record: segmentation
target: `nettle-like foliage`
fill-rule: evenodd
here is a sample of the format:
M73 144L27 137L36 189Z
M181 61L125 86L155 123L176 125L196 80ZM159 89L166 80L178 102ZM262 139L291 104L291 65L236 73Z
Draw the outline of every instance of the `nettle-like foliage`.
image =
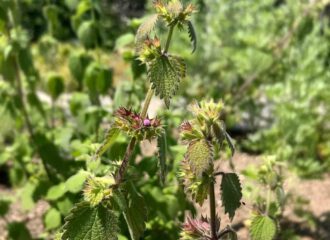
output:
M284 181L283 172L285 164L275 160L275 157L269 156L264 159L264 163L258 168L246 168L242 173L249 178L257 180L260 184L261 188L267 192L266 196L259 195L260 189L253 187L257 194L252 212L251 225L249 226L251 238L255 240L262 239L271 240L278 233L281 217L282 219L285 207L291 195L285 192L283 186ZM254 195L254 192L250 193Z
M131 138L122 161L114 171L109 171L106 175L100 177L90 173L85 184L83 201L75 205L67 217L61 232L57 235L58 239L69 240L90 239L109 240L116 239L120 230L119 225L119 219L122 214L126 222L132 240L139 239L143 236L147 214L147 209L143 198L137 191L132 181L125 177L131 156L138 141L158 139L159 154L160 178L164 183L165 179L166 140L164 127L159 118L149 118L147 112L152 97L154 93L164 100L168 108L170 104L170 100L175 93L181 81L186 76L186 67L183 59L168 52L175 26L182 30L186 27L193 45L193 52L196 47L196 36L192 24L189 19L195 10L191 3L185 7L178 1L174 0L165 4L161 1L155 1L154 6L157 14L152 16L138 28L136 39L136 48L141 62L147 66L147 74L150 85L141 112L133 111L128 107L121 107L115 112L113 122L103 142L96 151L93 161L98 161L102 156L113 144L119 134L123 134ZM169 29L166 41L164 45L154 30L157 22L164 22ZM198 144L202 149L204 145ZM198 152L194 158L198 158ZM209 142L204 142L208 146ZM201 164L203 159L199 159ZM196 165L196 169L200 167Z
M220 188L222 203L225 213L228 213L230 219L233 219L236 210L240 207L242 195L241 190L242 190L238 175L232 172L216 172L214 164L216 160L215 158L227 143L234 155L234 148L233 143L229 135L226 131L224 122L221 119L221 114L223 107L223 102L215 103L212 101L206 102L204 101L199 104L193 104L190 109L195 118L193 120L183 122L181 126L181 137L188 145L186 154L183 160L180 175L185 187L186 192L190 194L193 200L201 205L209 197L210 205L210 218L194 219L188 219L184 225L181 235L181 240L200 239L238 239L235 231L228 226L222 230L220 227L220 219L216 213L215 197L214 188L217 176L222 176Z

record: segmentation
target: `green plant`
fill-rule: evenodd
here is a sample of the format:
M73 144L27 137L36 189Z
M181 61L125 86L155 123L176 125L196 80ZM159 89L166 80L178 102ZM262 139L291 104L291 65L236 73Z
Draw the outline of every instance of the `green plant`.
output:
M221 176L222 180L220 186L222 203L224 210L232 221L236 210L240 207L242 195L241 190L241 185L237 173L216 171L214 165L226 143L230 148L234 155L234 147L230 136L226 131L224 123L221 119L223 108L223 102L215 103L211 101L192 105L191 110L195 118L191 121L186 121L181 124L181 132L182 140L186 141L188 145L187 151L182 164L180 176L185 185L185 189L191 196L194 201L202 205L205 199L209 198L210 219L202 218L200 220L188 218L183 227L181 235L181 240L198 239L209 239L213 240L220 239L237 239L236 232L229 226L222 229L220 225L221 220L216 214L215 190L214 189L217 177Z
M186 74L185 64L183 59L168 52L173 33L176 26L182 31L186 26L193 45L193 51L196 46L196 36L189 18L194 11L194 7L190 4L185 7L178 1L172 1L166 4L160 1L155 1L154 6L157 13L139 27L136 37L136 46L140 61L147 66L147 74L150 85L141 112L136 112L121 106L115 113L114 120L103 142L98 148L90 164L99 164L103 154L114 145L119 135L124 134L130 139L124 154L123 160L117 163L112 163L113 167L103 172L101 177L96 176L91 169L84 191L84 200L76 205L70 212L58 237L62 239L117 239L121 216L125 219L130 235L132 239L140 239L144 232L146 227L147 208L143 198L137 191L133 179L134 175L128 175L128 167L136 146L140 141L157 139L159 151L160 179L165 182L166 167L165 163L167 148L164 124L163 126L159 118L149 118L147 113L151 99L154 94L158 95L164 100L166 107L170 106L170 100L175 93L181 80ZM169 28L168 35L163 47L159 38L152 34L157 21L162 21Z

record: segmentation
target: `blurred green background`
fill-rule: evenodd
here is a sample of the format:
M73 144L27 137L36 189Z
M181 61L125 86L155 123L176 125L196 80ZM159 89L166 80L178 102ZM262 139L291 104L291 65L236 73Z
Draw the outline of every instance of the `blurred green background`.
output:
M4 239L51 239L74 203L78 201L85 177L81 169L92 170L101 175L113 167L114 163L122 158L127 144L126 137L122 135L98 166L94 166L90 158L112 120L112 114L118 107L123 106L139 109L149 85L146 78L146 69L135 57L134 36L138 27L151 10L151 1L135 0L1 0L0 5L0 207L0 214L7 221L0 223L0 231ZM175 32L170 52L178 53L187 60L187 75L168 111L163 104L158 113L167 128L170 154L168 165L167 185L161 187L157 174L156 155L143 153L143 146L136 149L135 156L140 159L133 164L137 184L150 208L145 239L157 239L160 234L166 239L178 239L178 229L187 209L195 210L187 200L177 179L177 170L185 148L178 145L177 132L179 125L187 116L187 105L194 100L210 99L223 100L225 104L225 120L229 132L235 140L238 151L253 156L273 155L277 161L284 163L291 174L302 179L321 179L328 176L330 162L330 2L325 0L193 0L199 12L192 19L196 29L198 43L196 52L192 55L188 35ZM12 206L18 205L23 213L40 207L40 200L47 205L46 210L36 217L11 219L8 215ZM38 225L29 218L40 218L39 228L31 230L31 225ZM127 231L123 223L121 239L126 239ZM154 104L161 104L155 97Z

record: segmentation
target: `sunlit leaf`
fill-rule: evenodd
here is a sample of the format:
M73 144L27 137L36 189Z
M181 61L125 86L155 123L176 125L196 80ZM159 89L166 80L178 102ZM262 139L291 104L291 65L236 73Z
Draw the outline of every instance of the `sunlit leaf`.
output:
M256 215L252 220L251 226L250 229L250 233L253 240L271 240L275 237L276 231L276 225L274 221L270 217L261 215Z
M71 212L65 219L66 222L63 227L63 231L62 240L117 240L118 224L118 219L114 212L108 209L101 204L94 207L92 207L86 202L82 202L77 204L71 211Z
M148 70L148 77L156 94L160 96L161 99L164 99L166 106L169 107L171 97L175 94L177 90L181 80L185 77L186 71L186 67L183 59L179 57L175 56L168 56L162 55L151 62L150 66Z
M228 213L231 220L232 220L235 214L236 209L240 207L241 203L242 194L242 190L238 175L235 173L226 173L222 175L221 189L221 193L222 205L223 205L225 209L225 213Z

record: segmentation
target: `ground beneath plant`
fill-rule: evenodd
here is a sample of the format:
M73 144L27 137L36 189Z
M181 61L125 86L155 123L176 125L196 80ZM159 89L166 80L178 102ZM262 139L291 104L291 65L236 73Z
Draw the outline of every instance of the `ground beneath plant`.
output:
M294 203L290 204L285 211L284 216L285 221L281 223L284 227L292 229L300 235L300 239L307 240L318 240L322 239L326 240L330 239L330 174L324 175L322 179L312 180L301 180L291 175L295 174L288 174L289 178L285 181L285 190L301 195L300 196L309 202L305 207L305 210L309 211L308 219L295 216L294 211ZM8 213L5 217L0 219L0 240L5 240L7 237L6 222L25 222L33 237L39 237L44 231L43 220L43 216L49 207L46 201L39 201L30 212L24 212L18 201L12 204ZM249 239L248 231L246 226L249 224L248 220L251 213L252 203L247 199L243 199L246 205L241 207L237 213L232 223L229 222L228 217L223 215L222 210L218 209L218 213L222 218L221 227L231 224L238 232L239 239L244 240ZM237 153L234 158L236 169L238 173L249 165L259 165L261 160L259 156L253 156L242 153ZM0 186L0 196L15 196L15 191ZM207 205L198 208L198 215L208 215L209 210ZM226 162L221 165L222 170L229 169L229 164ZM240 178L243 185L247 180L240 173ZM217 201L218 206L222 205L219 197ZM220 186L216 186L216 191L219 191ZM312 223L311 219L314 219L314 225ZM217 192L217 196L221 195Z

